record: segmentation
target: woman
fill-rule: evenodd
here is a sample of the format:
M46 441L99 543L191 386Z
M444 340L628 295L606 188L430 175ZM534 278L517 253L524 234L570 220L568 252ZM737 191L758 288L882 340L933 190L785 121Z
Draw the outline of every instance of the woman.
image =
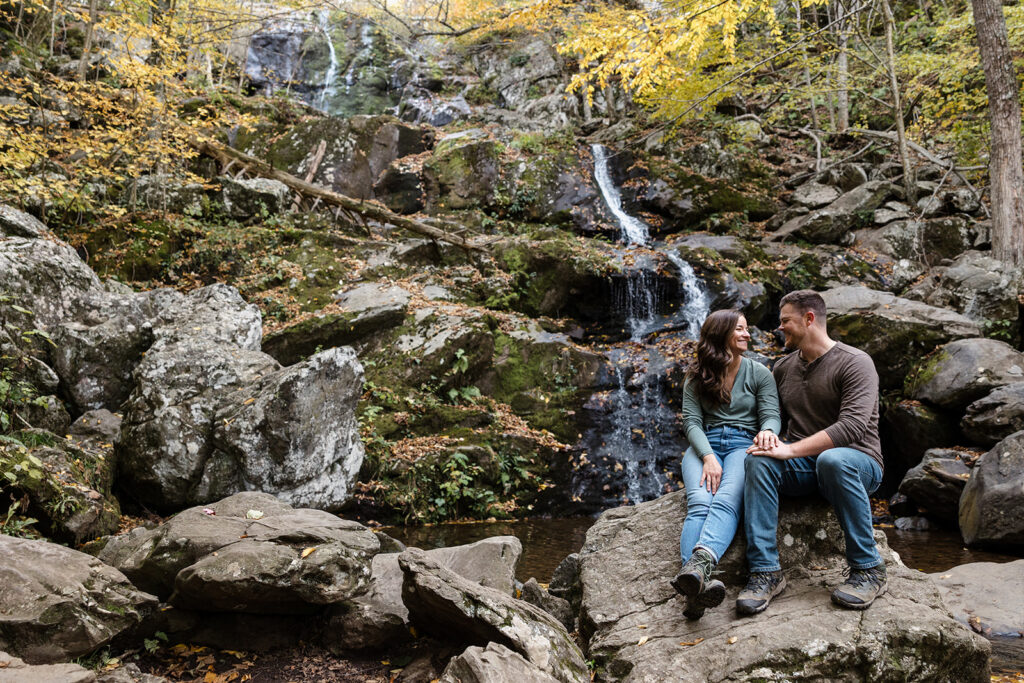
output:
M684 385L683 406L684 429L690 445L682 459L682 473L687 495L687 512L681 533L680 550L684 563L681 572L670 582L676 590L687 597L686 617L699 620L706 608L719 605L725 597L725 588L721 581L711 579L711 573L732 541L737 528L742 504L746 450L754 442L778 443L776 435L781 428L778 395L772 374L766 367L742 355L748 348L750 336L744 316L736 310L722 310L711 313L701 327L696 364L688 374Z

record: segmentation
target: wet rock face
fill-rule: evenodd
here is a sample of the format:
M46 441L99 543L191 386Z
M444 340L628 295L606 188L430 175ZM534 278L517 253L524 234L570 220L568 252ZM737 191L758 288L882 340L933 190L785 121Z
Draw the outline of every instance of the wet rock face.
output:
M133 581L182 608L260 614L300 614L315 611L324 605L343 602L368 590L370 579L369 563L380 547L374 534L361 525L318 510L296 509L265 493L240 493L205 507L189 508L155 529L137 528L128 534L111 538L97 553L99 558L129 575Z
M1017 432L1000 442L990 451L981 456L974 466L960 499L959 522L964 541L969 545L983 545L1024 547L1024 432Z
M89 654L123 632L139 624L147 614L156 608L156 598L135 588L121 572L86 554L47 542L0 536L0 615L0 649L35 664L64 661Z
M929 578L904 568L885 546L884 534L876 536L889 571L889 591L864 612L844 610L830 605L829 587L842 582L842 535L825 503L798 503L781 510L779 545L789 586L763 614L738 620L731 606L741 586L744 548L739 538L728 551L721 565L728 591L725 604L693 623L682 615L683 604L667 582L679 569L678 538L684 512L684 495L680 492L641 505L606 512L589 532L580 556L583 598L581 624L588 641L588 651L597 663L597 679L626 681L786 679L795 675L816 680L884 680L892 675L915 680L988 681L989 644L951 619Z
M1024 559L1005 563L980 562L961 565L943 572L929 574L942 594L944 602L956 619L962 623L972 620L986 637L1003 636L1019 638L1024 631Z

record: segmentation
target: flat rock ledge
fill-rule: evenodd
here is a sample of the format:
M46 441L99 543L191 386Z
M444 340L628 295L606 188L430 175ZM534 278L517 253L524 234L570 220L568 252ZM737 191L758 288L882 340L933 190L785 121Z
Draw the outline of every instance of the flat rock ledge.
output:
M728 590L725 603L694 623L682 616L683 603L667 582L679 570L678 540L686 508L683 491L641 505L609 511L591 528L579 557L582 589L581 630L588 640L588 656L597 663L597 681L773 681L796 680L837 681L989 681L990 644L952 618L930 577L906 568L886 545L882 532L875 535L889 571L889 591L864 612L841 609L830 603L830 589L842 581L843 539L829 506L822 500L786 501L780 519L780 551L789 586L762 615L738 618L732 605L743 583L745 544L739 536L720 564Z

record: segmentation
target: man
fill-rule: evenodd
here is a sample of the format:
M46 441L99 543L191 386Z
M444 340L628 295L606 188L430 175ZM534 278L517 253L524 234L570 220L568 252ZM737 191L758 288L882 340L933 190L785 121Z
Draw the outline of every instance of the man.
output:
M827 333L825 302L817 292L802 290L789 293L781 299L780 328L791 353L776 363L774 372L783 413L785 442L770 432L758 433L745 464L744 510L750 580L737 599L737 611L742 614L758 614L786 587L776 544L779 495L805 495L819 492L832 503L845 537L849 576L832 594L832 601L850 609L866 609L886 588L886 569L874 543L869 496L882 481L882 459L878 431L878 376L868 354L830 338Z

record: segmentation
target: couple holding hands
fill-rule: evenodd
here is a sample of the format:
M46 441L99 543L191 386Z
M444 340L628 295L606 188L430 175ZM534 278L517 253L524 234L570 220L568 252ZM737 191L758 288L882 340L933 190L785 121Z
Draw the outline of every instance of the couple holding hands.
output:
M683 399L684 430L691 447L683 455L682 470L688 505L679 543L683 567L670 584L688 600L683 614L694 620L725 599L725 585L711 574L734 537L742 516L746 538L750 578L735 603L739 614L759 614L785 587L776 540L780 494L798 496L819 492L832 504L845 537L848 578L831 593L834 603L852 609L866 609L886 588L886 569L874 543L869 496L882 480L882 459L878 431L878 376L868 354L828 337L825 302L817 292L804 290L788 293L781 301L779 328L791 353L778 361L772 371L743 355L751 341L744 316L734 309L712 312L701 328L696 364L686 378Z

